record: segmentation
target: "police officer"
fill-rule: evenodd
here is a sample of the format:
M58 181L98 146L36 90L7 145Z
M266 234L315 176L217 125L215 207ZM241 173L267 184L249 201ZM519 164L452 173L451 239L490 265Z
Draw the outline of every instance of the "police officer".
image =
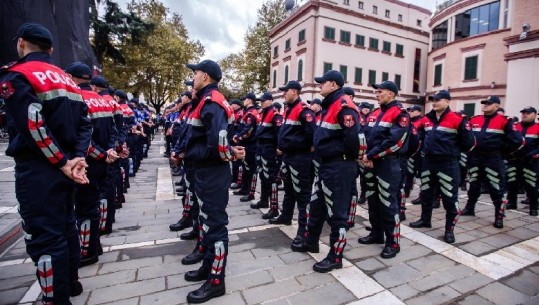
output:
M219 91L217 84L221 79L221 70L218 64L211 60L205 60L197 64L187 64L188 68L194 71L194 87L199 103L190 118L187 128L185 151L179 154L192 161L195 172L195 193L199 199L200 209L199 219L204 230L203 243L206 252L202 265L198 270L190 271L185 274L185 281L206 281L201 287L188 294L187 301L195 303L202 303L212 298L224 295L226 290L224 278L228 251L228 232L226 227L228 220L226 209L228 202L228 191L231 181L231 173L229 161L243 158L245 153L242 147L229 147L227 135L232 129L234 118L233 111Z
M416 153L407 159L406 176L406 180L404 188L404 193L406 198L408 198L413 187L415 178L417 177L420 171L421 167L421 153ZM423 118L421 106L414 105L406 109L410 116L411 122L414 126L416 130L421 133L420 129L421 119ZM420 133L420 139L422 136Z
M369 235L358 240L362 244L383 244L385 235L385 245L380 257L386 259L395 257L400 250L400 235L399 202L397 195L399 191L400 172L399 151L406 141L410 130L410 120L406 110L400 108L395 98L398 93L398 87L392 81L385 81L380 84L373 84L380 107L374 111L368 116L365 128L365 134L367 142L367 152L361 161L365 169L366 187L366 193L368 201L369 219L372 225L372 231Z
M127 102L128 97L126 93L122 90L115 90L114 97L118 103L122 111L123 115L124 128L124 132L126 136L125 141L126 141L122 149L121 155L120 164L123 169L124 175L124 192L127 192L127 190L130 186L129 181L129 174L130 168L129 153L130 144L131 129L134 123L134 113L128 105Z
M503 228L503 219L505 211L506 199L506 166L503 159L503 153L515 154L521 147L524 143L524 138L516 130L513 121L497 113L500 103L500 99L496 96L490 96L481 102L483 114L471 118L470 123L477 142L475 148L471 153L469 160L469 164L470 186L468 192L468 201L461 215L466 216L475 216L475 205L481 193L481 182L483 181L488 189L495 208L495 214L494 227L499 228Z
M322 101L318 98L316 98L309 102L309 104L311 109L315 114L316 121L317 123L320 121L322 113L322 105L321 107Z
M361 191L358 196L357 200L357 204L363 204L367 202L365 190L366 189L364 171L365 173L364 167L360 164L358 168L358 176L360 179L360 185ZM367 102L361 102L358 107L358 108L360 112L360 121L363 127L367 123L367 118L371 110L372 105Z
M328 272L334 269L342 268L342 259L346 241L347 224L352 184L355 180L357 171L356 161L359 157L360 137L359 110L341 88L344 83L344 76L339 72L331 69L321 77L315 77L315 81L320 84L320 94L325 97L322 103L323 113L314 137L314 149L321 162L319 172L319 178L313 192L312 199L309 205L308 232L306 240L300 246L293 244L292 249L296 251L304 251L319 252L318 243L325 219L331 227L330 244L331 248L325 259L315 264L312 269L317 272Z
M314 133L316 127L314 113L307 104L301 101L300 94L302 87L298 81L290 81L284 86L279 88L284 94L284 99L288 106L285 112L283 125L280 127L278 138L278 153L283 153L283 163L286 170L284 174L284 193L282 214L278 217L270 220L269 224L281 224L290 225L293 217L296 201L298 206L298 228L296 236L292 244L301 245L305 237L307 222L307 206L310 200L313 180L312 165L312 157L311 153L312 149Z
M235 120L234 121L234 127L229 140L232 141L233 136L237 133L242 129L241 120L243 116L243 106L242 102L238 99L232 99L229 103L234 111ZM243 162L239 161L232 161L232 183L230 189L236 190L240 188L242 183L241 178L240 171L242 171L241 163Z
M422 184L420 196L422 203L422 209L421 218L417 221L410 223L410 227L415 228L425 227L430 228L434 201L437 194L441 194L444 207L446 211L446 219L444 239L447 243L455 243L454 230L460 212L458 204L458 189L460 184L459 161L461 152L468 152L474 147L475 139L469 123L465 117L450 110L449 105L451 97L448 91L441 89L433 98L433 109L420 120L419 128L423 131L423 152L425 157L422 163L421 176Z
M508 177L508 200L507 209L517 209L517 196L518 190L523 183L530 201L529 214L532 216L538 216L539 180L539 123L536 122L537 114L536 108L529 106L521 110L521 122L515 124L516 129L525 139L525 146L509 161Z
M277 162L276 158L277 140L279 129L282 124L282 116L277 112L273 106L273 95L269 92L265 92L259 99L262 107L261 120L256 132L257 148L257 155L260 159L261 170L260 174L261 182L261 194L260 201L255 204L251 204L251 208L265 208L270 207L270 210L261 217L264 219L271 219L279 215L278 208L277 171Z
M256 108L257 101L254 93L247 93L243 100L245 111L241 122L242 128L239 132L234 135L233 139L234 143L239 144L245 147L246 155L243 165L242 182L241 189L232 193L236 195L244 195L240 199L240 201L245 202L253 200L257 181L257 175L256 154L257 148L255 135L257 127L260 121L260 117Z
M84 158L90 145L92 129L86 106L77 86L66 73L51 63L53 38L49 30L39 24L25 23L17 31L17 49L20 59L16 62L0 70L0 98L4 99L7 119L11 123L8 130L10 141L5 154L15 159L16 196L19 203L19 209L27 252L37 267L37 275L42 291L42 303L47 304L71 304L68 297L82 294L83 289L78 279L78 266L80 254L80 247L73 206L73 195L75 183L87 183Z

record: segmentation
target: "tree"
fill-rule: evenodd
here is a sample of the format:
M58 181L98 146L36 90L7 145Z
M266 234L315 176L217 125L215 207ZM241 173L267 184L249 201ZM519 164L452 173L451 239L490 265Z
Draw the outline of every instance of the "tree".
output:
M149 33L141 43L137 44L128 40L116 46L125 56L125 64L117 63L112 58L106 58L103 64L105 76L117 87L132 92L135 97L142 94L149 105L159 112L165 103L174 99L185 89L183 80L191 78L191 71L186 67L186 63L197 61L204 53L204 49L200 42L189 40L188 33L179 15L170 13L169 9L157 0L133 0L128 7L130 11L139 16L143 21L154 25L153 31Z
M244 38L245 44L245 48L237 54L230 55L220 63L226 63L226 78L233 78L233 84L239 86L239 90L243 93L251 91L261 91L265 90L269 87L270 81L271 48L269 36L270 30L286 18L285 0L267 0L258 11L258 20L255 26L249 28Z
M141 18L132 11L127 13L122 11L116 2L109 0L89 0L90 14L90 26L93 32L92 47L97 60L102 64L105 56L117 63L125 63L125 58L121 51L116 46L118 42L124 42L129 41L133 44L138 44L142 42L144 38L153 28L153 24L144 22ZM103 19L99 17L98 8L103 1L106 9Z

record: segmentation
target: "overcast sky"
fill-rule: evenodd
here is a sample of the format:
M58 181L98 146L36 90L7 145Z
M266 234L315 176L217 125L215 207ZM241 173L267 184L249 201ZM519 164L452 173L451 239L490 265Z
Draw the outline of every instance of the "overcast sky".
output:
M266 0L161 0L161 2L173 12L177 13L182 16L184 24L189 32L189 37L194 40L198 39L205 46L206 52L203 58L206 59L220 60L229 54L238 52L243 48L244 42L243 38L248 27L254 25L257 20L257 11ZM414 4L428 9L434 11L435 3L443 0L401 0L401 1ZM125 5L130 0L118 0L118 2ZM307 0L299 0L298 3L303 3Z

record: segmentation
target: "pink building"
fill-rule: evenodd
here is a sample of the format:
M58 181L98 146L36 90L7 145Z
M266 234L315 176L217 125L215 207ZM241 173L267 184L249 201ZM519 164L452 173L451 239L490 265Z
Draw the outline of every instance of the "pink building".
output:
M519 110L528 105L539 105L539 36L539 31L529 31L524 38L520 39L520 34L523 30L522 24L527 24L533 29L539 28L539 6L536 0L521 0L517 1L503 0L450 0L439 6L429 23L431 34L430 50L428 54L427 91L430 95L440 89L448 89L452 95L451 108L455 110L464 110L469 116L481 113L480 101L491 95L499 96L508 115L518 115ZM427 105L427 110L431 108Z
M354 88L356 95L355 102L367 101L376 104L374 92L370 85L385 80L395 81L401 89L398 100L406 103L423 105L427 84L427 61L429 42L429 21L431 12L423 8L396 0L339 0L335 1L321 0L310 0L296 10L287 18L270 31L270 37L272 52L270 83L270 89L278 100L283 94L277 89L289 80L298 80L303 83L302 100L310 100L317 97L321 98L318 85L314 81L314 77L322 75L326 71L331 69L341 71L345 77L346 85Z

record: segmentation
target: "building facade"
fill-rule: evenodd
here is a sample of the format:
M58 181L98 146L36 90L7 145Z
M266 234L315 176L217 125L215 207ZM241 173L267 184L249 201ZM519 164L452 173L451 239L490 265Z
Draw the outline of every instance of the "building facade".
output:
M538 27L539 6L536 0L450 0L439 6L429 23L431 33L430 50L428 54L427 75L427 93L432 94L438 90L447 89L452 94L451 109L462 110L469 116L481 113L480 101L491 95L499 96L507 115L518 116L519 110L528 105L539 104L539 35L538 31L527 31L527 37L521 38L522 24ZM427 105L427 110L431 108Z
M395 81L401 90L397 99L406 105L413 104L423 105L427 84L427 59L429 47L429 21L431 12L423 8L396 0L365 0L361 1L345 0L332 1L322 0L312 0L307 2L293 12L270 32L270 37L272 52L270 83L270 89L278 100L283 95L277 88L291 80L297 80L303 83L302 100L310 100L317 97L321 98L318 85L314 81L314 77L322 75L326 70L340 70L345 77L345 85L354 88L356 95L355 102L367 101L371 103L376 101L374 91L369 85L387 80Z

